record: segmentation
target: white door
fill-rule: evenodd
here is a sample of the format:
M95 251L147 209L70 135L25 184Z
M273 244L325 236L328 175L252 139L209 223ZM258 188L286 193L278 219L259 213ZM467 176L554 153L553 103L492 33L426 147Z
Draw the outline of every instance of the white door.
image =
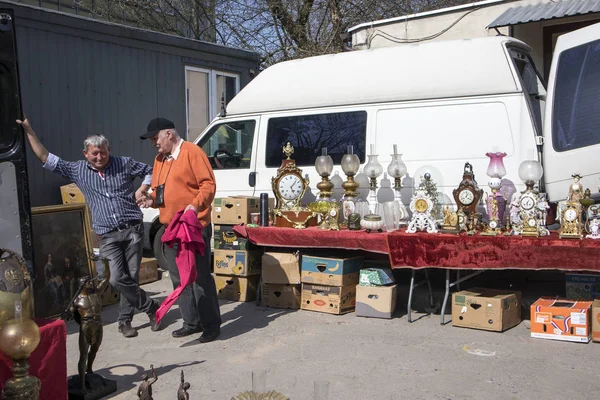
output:
M544 172L547 191L550 199L554 201L565 199L568 193L568 188L574 173L578 173L583 177L581 183L597 196L600 173L600 91L600 24L595 24L561 36L557 40L549 78L547 104L544 122Z

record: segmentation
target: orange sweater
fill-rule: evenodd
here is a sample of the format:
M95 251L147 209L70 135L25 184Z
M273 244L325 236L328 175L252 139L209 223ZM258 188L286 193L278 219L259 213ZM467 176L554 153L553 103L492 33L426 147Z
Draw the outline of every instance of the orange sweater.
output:
M203 227L211 223L212 202L215 195L216 187L214 173L205 152L198 146L192 143L184 141L181 146L177 159L168 160L161 153L155 158L152 177L153 198L157 186L165 183L164 194L164 206L159 207L159 219L162 224L169 224L177 212L184 209L189 204L194 205L198 211L198 218Z

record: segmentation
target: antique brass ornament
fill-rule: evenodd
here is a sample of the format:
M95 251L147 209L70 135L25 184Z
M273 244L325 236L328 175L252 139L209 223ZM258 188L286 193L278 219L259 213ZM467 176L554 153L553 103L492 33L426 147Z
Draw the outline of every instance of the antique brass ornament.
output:
M301 208L296 209L286 210L274 209L275 221L275 226L282 227L292 227L296 229L303 229L309 226L315 226L316 224L318 213L312 211L307 209Z
M308 207L309 209L320 216L319 229L324 230L340 230L339 223L340 206L337 202L325 201L317 201L309 204Z
M562 211L560 220L561 224L559 236L562 239L582 239L583 235L582 218L582 207L579 201L571 201L566 203L566 207Z
M290 400L288 397L276 391L272 391L264 393L256 393L253 391L247 391L242 393L241 393L231 399L232 400Z
M443 216L444 214L442 229L441 227L441 232L446 233L450 233L457 234L460 232L459 223L459 218L457 212L450 211L450 209L448 206L444 206L443 211Z
M34 313L33 287L25 261L22 256L8 249L0 249L0 327L10 319L14 318L14 304L16 300L20 300L23 308L22 312L23 318L33 318Z
M37 347L40 341L40 332L36 323L31 319L23 317L23 312L21 300L14 300L14 318L7 321L0 330L0 350L13 359L13 363L12 370L13 374L12 378L5 382L1 398L7 400L38 400L39 394L41 384L39 379L33 376L28 375L29 367L27 361L30 355Z

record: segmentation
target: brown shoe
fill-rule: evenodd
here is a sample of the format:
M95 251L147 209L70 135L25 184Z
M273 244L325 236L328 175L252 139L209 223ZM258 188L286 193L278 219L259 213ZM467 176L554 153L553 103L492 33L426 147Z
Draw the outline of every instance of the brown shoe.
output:
M129 338L138 336L138 334L136 330L131 326L131 322L129 321L123 321L125 322L119 324L118 329L119 332L123 334L124 337Z

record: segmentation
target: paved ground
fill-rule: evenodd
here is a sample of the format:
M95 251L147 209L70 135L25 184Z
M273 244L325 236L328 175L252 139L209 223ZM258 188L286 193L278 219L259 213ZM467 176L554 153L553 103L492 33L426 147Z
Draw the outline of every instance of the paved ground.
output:
M97 372L118 382L118 392L112 399L135 399L141 374L153 363L160 378L154 386L154 400L175 399L181 368L191 385L190 399L228 400L240 392L251 389L251 371L257 369L267 369L267 389L280 391L295 400L313 400L313 382L323 379L330 382L330 400L373 399L567 399L571 400L597 398L600 375L600 344L578 344L529 338L527 321L504 333L494 333L439 325L439 316L425 316L411 324L399 309L397 318L386 320L358 318L351 314L337 316L305 311L285 311L260 307L252 303L224 302L221 309L224 323L220 340L203 345L189 338L173 339L170 332L180 327L179 311L174 307L164 319L168 326L160 332L151 332L145 315L136 315L133 325L139 328L138 338L125 339L116 331L117 306L105 307L104 342L94 365ZM77 346L77 326L72 320L68 325L68 373L76 374ZM156 298L163 299L171 288L169 277L143 287Z

